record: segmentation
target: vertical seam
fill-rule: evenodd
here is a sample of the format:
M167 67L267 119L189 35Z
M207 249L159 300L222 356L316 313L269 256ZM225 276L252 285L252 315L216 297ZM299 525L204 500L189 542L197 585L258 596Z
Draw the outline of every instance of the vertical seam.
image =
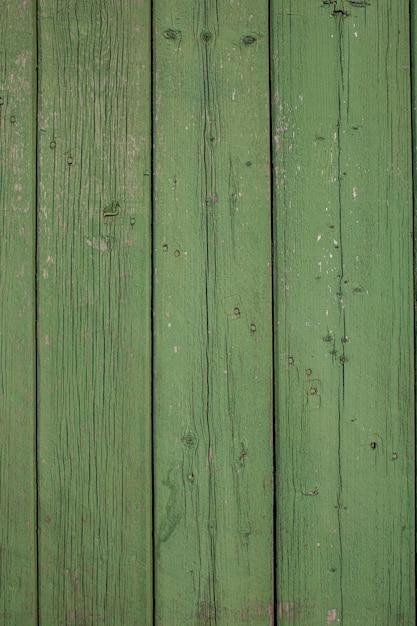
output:
M417 245L415 228L417 215L416 214L416 199L417 193L416 166L417 148L416 143L417 137L416 132L417 114L416 110L417 102L415 95L415 91L417 87L414 73L416 70L414 44L416 33L415 23L416 15L413 0L409 0L409 43L410 65L410 101L411 123L410 134L411 132L411 167L412 189L412 203L411 207L412 213L413 264L413 326L414 330L413 337L414 382L414 470L413 468L414 479L416 479L416 434L415 430L416 420L416 375L417 369L416 346L416 336L417 328L416 309L417 287ZM417 578L417 558L416 551L414 548L414 583ZM414 490L414 505L413 510L416 511L416 490Z
M155 440L154 433L154 361L155 357L154 348L154 215L155 211L154 200L154 127L155 104L154 55L154 3L150 1L150 71L149 75L150 101L150 178L150 226L149 230L150 242L150 302L151 306L150 315L150 414L150 446L151 482L151 559L151 578L152 610L152 623L156 624L156 589L155 580L156 576L155 569L156 557L155 508L155 478L154 455L154 444Z
M39 134L38 130L40 105L39 98L40 77L39 72L40 50L39 31L39 0L33 0L34 39L35 70L33 80L35 92L34 99L34 112L35 118L33 123L34 145L34 166L35 170L34 177L34 216L33 220L34 230L34 247L33 251L34 259L34 314L33 318L34 330L34 367L35 371L34 392L35 403L34 420L34 453L35 465L34 469L35 477L35 521L35 540L36 604L36 623L40 626L40 594L41 590L39 561L40 547L39 522L39 461L38 457L39 451L38 439L39 435L39 347L38 324L38 299L39 293L38 270L38 225L39 185Z
M275 293L275 232L276 228L275 215L274 186L274 161L273 128L274 113L273 108L273 80L272 73L274 68L273 59L273 34L272 11L272 0L268 0L267 11L269 49L268 60L269 102L269 157L270 179L269 199L270 203L270 247L271 281L270 285L271 293L271 371L272 375L271 394L271 410L273 443L272 450L272 483L273 487L272 510L272 540L273 544L272 567L272 606L273 616L269 617L273 624L277 615L277 567L278 563L277 528L278 501L277 496L277 452L276 393L276 370L275 366L276 342L275 330L276 326Z

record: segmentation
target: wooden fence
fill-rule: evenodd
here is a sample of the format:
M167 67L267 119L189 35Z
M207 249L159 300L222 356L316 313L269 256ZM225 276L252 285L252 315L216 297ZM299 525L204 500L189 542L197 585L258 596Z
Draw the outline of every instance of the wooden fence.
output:
M414 622L414 449L413 125L415 114L416 35L413 2L404 0L0 0L0 623L5 626L173 626L215 624L412 626Z

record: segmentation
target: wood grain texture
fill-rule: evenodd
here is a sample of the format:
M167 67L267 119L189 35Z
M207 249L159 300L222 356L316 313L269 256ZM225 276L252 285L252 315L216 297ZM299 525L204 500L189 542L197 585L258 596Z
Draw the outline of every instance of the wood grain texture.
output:
M275 139L276 281L277 331L276 354L278 435L277 439L278 487L278 518L277 623L316 626L336 623L397 625L415 623L413 582L414 542L414 464L413 348L412 191L410 138L409 43L408 3L342 1L317 3L277 0L273 1L272 42L274 109L273 130Z
M36 69L36 23L34 2L19 1L2 1L0 8L0 449L0 623L6 626L35 625L36 621L36 539L35 438L36 416L35 373L35 215L36 195L35 179Z
M39 492L40 618L42 624L127 626L152 623L150 380L150 2L123 0L80 2L40 0L39 227Z
M154 131L154 331L155 577L156 624L269 624L273 617L273 554L271 373L272 369L270 231L268 33L267 2L175 1L168 3L154 2Z

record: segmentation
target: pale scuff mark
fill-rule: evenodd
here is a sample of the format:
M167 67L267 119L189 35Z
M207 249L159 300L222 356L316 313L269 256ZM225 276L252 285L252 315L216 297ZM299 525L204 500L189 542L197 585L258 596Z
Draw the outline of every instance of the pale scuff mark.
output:
M270 626L273 626L274 622L274 616L273 603L271 602L269 602L268 607L268 611L270 623Z
M209 470L210 468L211 463L212 459L212 448L213 447L209 446L207 458L206 465L206 470Z
M337 613L336 609L331 609L327 611L327 613L326 626L328 626L336 621L337 617Z
M93 248L99 250L104 251L108 250L108 245L106 241L101 240L97 237L93 237L90 241L90 239L86 239L86 243Z
M24 54L20 54L15 60L15 64L18 65L19 65L23 68L25 68L27 60L26 56Z
M295 602L292 601L288 602L280 601L278 607L278 619L286 619L290 621L295 621Z

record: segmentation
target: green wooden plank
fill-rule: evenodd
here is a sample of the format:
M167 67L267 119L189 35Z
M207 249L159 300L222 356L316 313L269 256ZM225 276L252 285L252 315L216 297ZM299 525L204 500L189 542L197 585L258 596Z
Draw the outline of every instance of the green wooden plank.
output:
M328 1L320 3L274 0L272 26L275 155L277 348L276 353L277 389L278 530L277 617L279 624L412 624L415 618L413 583L414 476L413 469L414 445L412 283L412 183L411 179L408 3Z
M180 1L154 3L154 57L155 61L154 126L155 131L154 234L154 381L156 624L239 624L243 622L269 624L273 617L272 445L271 374L272 370L269 159L268 2Z
M150 2L123 0L92 2L40 1L39 230L39 477L40 615L42 624L106 624L114 626L152 623L150 386Z
M7 626L36 624L36 532L35 443L36 412L35 376L35 174L36 32L35 2L7 0L0 5L0 360L0 574L0 623Z

